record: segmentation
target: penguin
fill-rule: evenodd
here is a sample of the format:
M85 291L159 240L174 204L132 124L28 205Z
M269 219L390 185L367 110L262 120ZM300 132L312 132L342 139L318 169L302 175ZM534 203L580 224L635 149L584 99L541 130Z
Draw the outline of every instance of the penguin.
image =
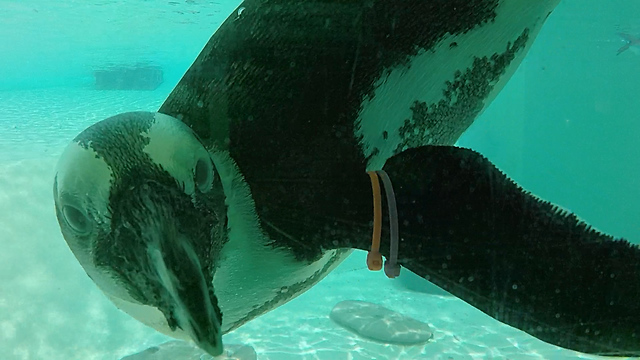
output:
M355 249L369 251L379 239L381 256L390 259L393 243L397 246L397 263L446 290L494 318L549 343L585 353L616 356L640 355L640 303L640 248L595 230L576 216L522 189L479 153L453 145L492 100L517 68L558 0L402 0L302 1L246 0L221 25L157 112L130 112L110 117L84 130L67 146L57 165L53 191L56 213L63 237L88 275L116 306L138 320L172 337L190 340L213 356L223 353L222 335L294 298L317 283ZM384 171L395 193L391 198L376 201L375 171ZM390 236L397 222L397 239Z

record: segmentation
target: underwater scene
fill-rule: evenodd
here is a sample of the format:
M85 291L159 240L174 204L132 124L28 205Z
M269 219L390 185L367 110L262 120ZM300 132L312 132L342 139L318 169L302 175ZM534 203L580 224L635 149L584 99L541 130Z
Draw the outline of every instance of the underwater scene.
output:
M0 360L203 360L207 359L312 360L511 360L640 359L640 76L640 2L633 0L152 0L0 0Z

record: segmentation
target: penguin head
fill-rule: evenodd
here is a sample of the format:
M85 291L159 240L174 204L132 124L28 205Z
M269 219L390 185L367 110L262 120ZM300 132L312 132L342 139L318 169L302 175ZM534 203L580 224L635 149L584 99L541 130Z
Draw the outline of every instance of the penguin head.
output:
M175 118L159 113L134 112L121 114L102 121L88 128L76 137L65 150L58 163L54 185L55 210L62 233L70 248L87 273L98 286L118 307L144 323L174 337L190 339L214 357L222 352L221 329L222 317L212 283L217 257L227 238L225 199L221 182L210 154L190 128Z

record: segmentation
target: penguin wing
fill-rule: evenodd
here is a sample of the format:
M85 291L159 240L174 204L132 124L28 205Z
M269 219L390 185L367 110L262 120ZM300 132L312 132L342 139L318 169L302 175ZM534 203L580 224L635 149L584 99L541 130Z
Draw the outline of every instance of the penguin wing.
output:
M471 150L451 147L422 147L408 150L388 160L385 168L396 192L401 240L399 254L403 265L498 320L520 329L546 342L585 353L613 356L640 356L640 302L640 250L638 246L595 230L575 215L533 195L518 186L481 155Z
M551 344L586 353L613 356L640 356L640 302L640 247L597 231L573 214L537 197L522 189L480 154L471 150L447 146L425 146L407 150L388 159L384 167L395 193L399 234L398 263L496 319ZM344 169L343 176L313 181L301 178L288 178L287 189L302 187L313 190L311 195L296 198L286 189L272 188L275 200L261 216L281 231L306 243L309 249L349 247L369 251L373 232L372 187L369 176ZM383 202L383 216L380 252L389 259L390 247L387 205Z

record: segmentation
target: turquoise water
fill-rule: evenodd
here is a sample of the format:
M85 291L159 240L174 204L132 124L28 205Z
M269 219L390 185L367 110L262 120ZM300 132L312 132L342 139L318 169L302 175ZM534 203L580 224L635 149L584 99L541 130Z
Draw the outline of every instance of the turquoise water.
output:
M0 359L117 359L169 340L117 310L90 281L65 244L55 220L52 197L53 168L65 145L86 126L114 114L135 110L156 110L213 32L238 3L225 1L0 1L0 227ZM547 23L523 65L497 99L459 142L483 153L528 190L573 211L599 229L640 243L640 149L636 143L640 133L640 57L631 51L615 55L622 42L616 33L622 31L640 35L640 1L563 0ZM561 359L594 358L553 347L491 319L457 299L431 291L409 291L407 276L395 281L365 270L363 254L357 253L318 285L293 301L225 336L225 343L252 345L261 359L527 359ZM432 342L417 346L385 345L362 339L331 322L327 314L341 300L367 300L429 323L435 334ZM92 91L92 68L125 62L151 61L165 68L165 83L155 91Z

